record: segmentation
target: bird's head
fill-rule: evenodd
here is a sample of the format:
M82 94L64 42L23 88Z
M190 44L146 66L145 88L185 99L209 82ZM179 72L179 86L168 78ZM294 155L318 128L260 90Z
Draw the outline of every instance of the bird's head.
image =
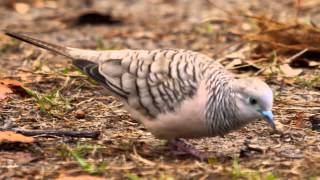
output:
M240 79L237 79L235 83L234 83L236 91L236 104L239 110L237 116L238 120L248 122L259 119L263 119L269 123L274 130L275 128L275 124L273 118L272 110L273 102L273 93L270 87L266 83L259 79L255 78L244 78Z

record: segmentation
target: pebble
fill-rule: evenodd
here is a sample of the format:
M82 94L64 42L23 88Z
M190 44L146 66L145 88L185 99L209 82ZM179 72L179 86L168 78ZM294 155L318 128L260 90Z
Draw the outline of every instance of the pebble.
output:
M84 119L86 115L86 113L84 111L80 110L79 110L75 112L75 117L78 119Z

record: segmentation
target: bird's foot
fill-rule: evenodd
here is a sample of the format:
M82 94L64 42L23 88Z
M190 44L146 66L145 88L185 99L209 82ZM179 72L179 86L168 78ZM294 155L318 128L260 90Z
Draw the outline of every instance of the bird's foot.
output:
M176 155L191 155L196 158L200 160L201 161L207 161L209 158L208 154L204 152L202 152L198 150L193 146L189 144L188 144L183 141L179 139L174 139L176 140L169 141L169 145L172 152Z

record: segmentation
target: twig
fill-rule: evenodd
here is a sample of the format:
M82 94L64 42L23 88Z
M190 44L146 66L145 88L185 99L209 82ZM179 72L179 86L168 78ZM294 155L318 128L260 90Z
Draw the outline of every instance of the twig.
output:
M133 146L133 152L134 153L130 154L130 158L131 156L132 160L134 160L144 163L146 165L153 166L157 166L158 168L165 169L171 169L172 167L165 164L160 163L156 163L147 159L144 158L138 154L135 146Z
M60 130L31 130L15 128L5 128L7 129L2 128L1 130L8 130L23 134L23 135L30 136L34 136L38 135L45 136L54 136L65 137L63 136L72 137L91 138L96 139L100 134L100 132L96 131L78 131Z
M53 136L64 137L64 136L71 137L90 138L97 139L100 134L100 132L98 131L87 131L89 130L84 131L80 131L60 130L32 130L16 128L18 127L11 122L12 121L6 120L2 127L0 127L0 131L6 131L4 130L13 131L22 134L26 136L35 136L39 135L44 136Z
M297 58L305 53L310 49L306 48L302 50L296 54L292 56L285 61L290 62Z
M141 162L147 165L151 166L155 166L157 164L151 161L141 157L137 152L135 146L133 148L133 154L130 154L131 158L133 158L133 159Z

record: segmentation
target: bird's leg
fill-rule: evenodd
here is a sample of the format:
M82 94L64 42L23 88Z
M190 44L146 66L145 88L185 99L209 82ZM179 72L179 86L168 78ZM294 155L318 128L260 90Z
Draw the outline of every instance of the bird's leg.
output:
M193 146L184 142L183 140L179 139L169 140L169 145L174 153L174 154L183 155L187 154L191 155L196 158L202 161L207 161L208 159L208 155L204 152L202 152L198 150Z

